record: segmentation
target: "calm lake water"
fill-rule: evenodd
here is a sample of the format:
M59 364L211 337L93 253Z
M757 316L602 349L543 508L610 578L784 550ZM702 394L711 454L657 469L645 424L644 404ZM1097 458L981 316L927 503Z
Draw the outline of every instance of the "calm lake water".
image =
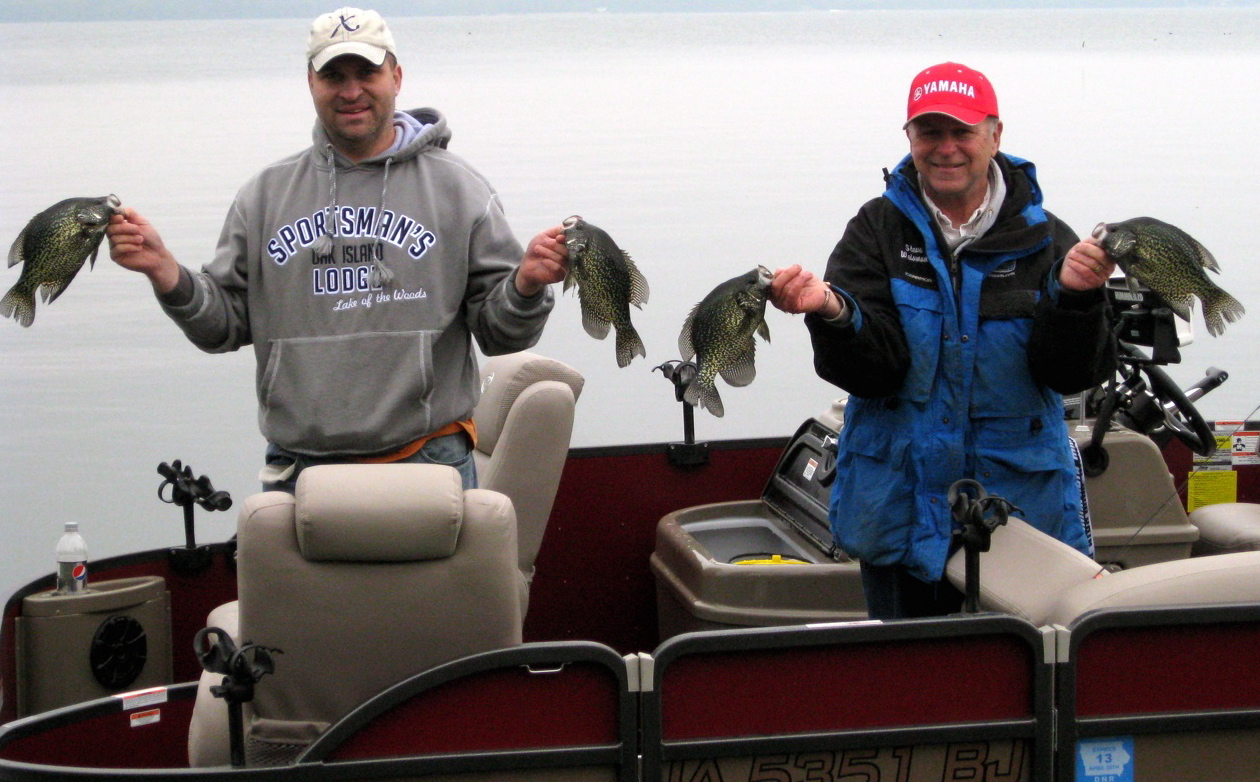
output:
M579 446L681 440L681 408L655 366L678 355L677 335L688 310L717 283L751 268L800 262L819 271L850 216L882 189L881 168L895 164L908 149L901 127L908 81L925 65L955 59L987 72L998 92L1005 124L1003 149L1037 162L1049 207L1084 235L1097 223L1147 214L1181 226L1213 250L1224 270L1218 281L1253 311L1219 338L1210 338L1196 316L1196 339L1170 373L1186 386L1212 364L1228 370L1232 379L1200 403L1208 418L1244 418L1260 401L1253 347L1260 338L1260 276L1251 257L1257 209L1245 192L1260 178L1260 154L1252 141L1260 91L1260 10L859 12L746 14L549 15L391 19L405 73L400 107L434 105L449 115L453 146L495 183L522 240L576 212L609 231L635 258L652 285L651 302L632 315L649 355L618 371L611 341L597 342L584 334L575 297L562 297L537 350L570 363L586 375L573 442ZM0 240L10 243L33 214L67 196L115 194L150 218L180 260L195 269L210 258L226 209L240 184L260 167L308 144L314 115L302 76L306 20L0 25L0 95L6 137L0 152ZM102 257L52 306L40 306L32 329L0 321L0 593L48 571L62 521L79 519L93 557L182 543L181 512L157 501L157 463L180 458L240 499L254 491L263 444L256 427L252 352L212 357L193 349L159 311L145 282ZM696 415L699 439L786 435L840 393L813 375L808 337L800 321L773 310L768 316L773 343L758 345L758 379L745 389L720 386L727 416ZM235 516L198 512L202 539L228 537ZM18 279L16 267L0 278L4 290Z

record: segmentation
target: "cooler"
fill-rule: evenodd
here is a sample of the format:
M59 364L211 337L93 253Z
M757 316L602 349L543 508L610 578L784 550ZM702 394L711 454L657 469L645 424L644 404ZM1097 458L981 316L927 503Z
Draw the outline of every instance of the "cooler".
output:
M759 500L728 502L691 507L670 513L660 520L650 566L656 581L659 632L662 640L684 631L858 620L867 618L858 563L834 546L829 528L828 511L831 481L834 476L836 430L819 418L804 421L785 449Z

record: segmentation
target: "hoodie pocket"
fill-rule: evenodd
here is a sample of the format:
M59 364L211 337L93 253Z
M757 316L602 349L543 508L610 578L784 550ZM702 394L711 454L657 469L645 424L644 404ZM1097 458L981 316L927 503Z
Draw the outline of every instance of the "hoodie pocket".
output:
M285 448L309 455L366 454L384 451L431 430L430 407L433 331L394 333L372 333L327 337L296 338L274 341L261 384L260 403L261 429L267 439Z

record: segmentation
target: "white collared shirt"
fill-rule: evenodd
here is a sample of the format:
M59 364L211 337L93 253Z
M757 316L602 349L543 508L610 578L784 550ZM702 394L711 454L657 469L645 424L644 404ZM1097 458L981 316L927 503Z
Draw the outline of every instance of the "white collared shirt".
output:
M988 175L988 186L985 199L979 207L966 222L956 227L953 222L931 199L921 185L921 193L931 213L940 227L949 248L954 253L984 235L996 223L997 214L1006 196L1006 186L999 167L995 160L991 160Z

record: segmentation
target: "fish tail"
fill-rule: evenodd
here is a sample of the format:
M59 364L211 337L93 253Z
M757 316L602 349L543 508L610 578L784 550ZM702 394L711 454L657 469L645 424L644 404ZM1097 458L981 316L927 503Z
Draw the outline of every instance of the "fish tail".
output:
M616 334L616 351L617 361L620 368L627 367L636 356L646 357L645 348L641 339L637 332L629 322L617 327Z
M1217 336L1224 332L1226 322L1232 323L1240 319L1245 312L1243 305L1224 290L1218 289L1205 299L1203 308L1204 318L1210 335Z
M15 285L0 301L0 316L12 318L25 328L32 325L35 314L36 303L32 292L20 289Z
M715 416L720 418L724 416L724 408L719 394L715 385L711 379L707 381L698 376L687 387L683 400L694 407L703 407Z

